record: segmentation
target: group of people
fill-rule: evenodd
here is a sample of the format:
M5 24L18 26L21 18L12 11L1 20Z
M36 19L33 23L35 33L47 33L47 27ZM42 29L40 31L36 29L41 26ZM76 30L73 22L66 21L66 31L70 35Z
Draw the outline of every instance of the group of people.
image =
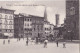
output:
M8 44L10 44L10 39L8 39ZM3 46L5 44L5 40L3 40Z
M44 42L44 48L47 48L48 39L47 41L47 38ZM63 48L66 48L66 42L63 42ZM60 42L56 41L57 46L58 48L59 43Z
M63 48L66 48L66 42L63 42ZM57 48L59 43L58 41L57 41L56 40Z
M44 43L44 48L47 48L48 40L46 38L43 43ZM63 42L63 48L66 48L66 42ZM26 44L28 46L29 41L27 37ZM57 40L56 42L57 48L59 44L59 43ZM8 39L8 44L10 44L10 39ZM3 40L3 44L5 44L5 40ZM19 40L20 42L20 39Z

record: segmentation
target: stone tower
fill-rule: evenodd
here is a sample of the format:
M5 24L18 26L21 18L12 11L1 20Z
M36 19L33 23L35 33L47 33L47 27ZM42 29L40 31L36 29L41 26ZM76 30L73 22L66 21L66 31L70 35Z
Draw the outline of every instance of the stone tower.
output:
M44 21L47 21L47 10L45 6L44 15Z
M66 18L65 22L66 26L66 32L68 39L71 37L72 37L72 39L79 39L79 0L66 0ZM72 32L72 35L70 36L68 32Z
M59 24L59 14L57 14L55 15L56 19L56 28Z

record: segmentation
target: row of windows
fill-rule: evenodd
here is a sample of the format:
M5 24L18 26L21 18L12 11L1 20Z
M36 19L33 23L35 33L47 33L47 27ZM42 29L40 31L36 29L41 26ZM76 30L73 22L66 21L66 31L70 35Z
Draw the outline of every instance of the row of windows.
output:
M14 23L11 21L9 23L11 25ZM8 24L8 22L9 21L5 21L5 24Z
M3 10L0 10L0 13L11 14L13 14L15 12Z
M31 19L25 18L25 21L31 21Z
M5 15L5 19L8 19L8 15ZM13 19L13 18L10 14L9 19ZM2 18L2 15L0 13L0 18Z
M13 32L13 30L7 30L6 28L5 32ZM0 32L2 31L1 29Z
M48 34L48 32L45 32L45 34Z
M40 21L37 20L33 21L33 23L43 23L43 21Z
M14 23L11 21L9 21L9 24L12 25ZM8 23L8 21L6 19L5 22L6 26ZM2 20L0 20L0 23L2 23Z
M34 31L38 30L39 31L44 29L42 28L34 28Z
M45 28L45 30L51 30L49 28Z
M25 28L25 31L32 31L32 29Z
M13 30L6 30L8 29L4 30L7 32L13 32Z
M27 33L24 35L32 35L32 33Z
M43 25L33 25L33 27L40 28L41 27L42 29Z
M13 29L13 25L3 25L5 26L0 25L0 29L4 28L7 29Z
M26 24L25 22L25 26L31 26L33 24Z
M7 28L12 29L13 29L13 26L9 26L9 28L6 24L5 29L9 29Z

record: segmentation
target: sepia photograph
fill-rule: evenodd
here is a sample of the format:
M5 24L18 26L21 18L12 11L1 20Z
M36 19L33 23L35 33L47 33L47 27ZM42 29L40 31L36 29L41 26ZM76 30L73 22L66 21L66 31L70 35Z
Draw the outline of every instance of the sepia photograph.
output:
M80 0L24 0L18 1L20 0L16 0L6 1L8 0L2 1L0 0L0 53L80 53Z

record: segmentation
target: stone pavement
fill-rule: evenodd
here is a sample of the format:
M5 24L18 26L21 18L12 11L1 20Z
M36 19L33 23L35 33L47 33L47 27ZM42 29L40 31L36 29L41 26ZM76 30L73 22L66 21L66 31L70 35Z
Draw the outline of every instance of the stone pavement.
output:
M37 44L29 42L29 45L27 47L24 39L24 41L22 40L18 42L16 42L18 41L14 39L10 41L12 42L9 44L8 44L6 39L6 44L4 46L2 43L3 40L0 40L0 53L79 53L79 44L75 43L66 43L66 48L63 48L63 44L61 43L59 43L59 47L56 46L56 43L48 43L48 47L47 48L43 48L43 44Z

